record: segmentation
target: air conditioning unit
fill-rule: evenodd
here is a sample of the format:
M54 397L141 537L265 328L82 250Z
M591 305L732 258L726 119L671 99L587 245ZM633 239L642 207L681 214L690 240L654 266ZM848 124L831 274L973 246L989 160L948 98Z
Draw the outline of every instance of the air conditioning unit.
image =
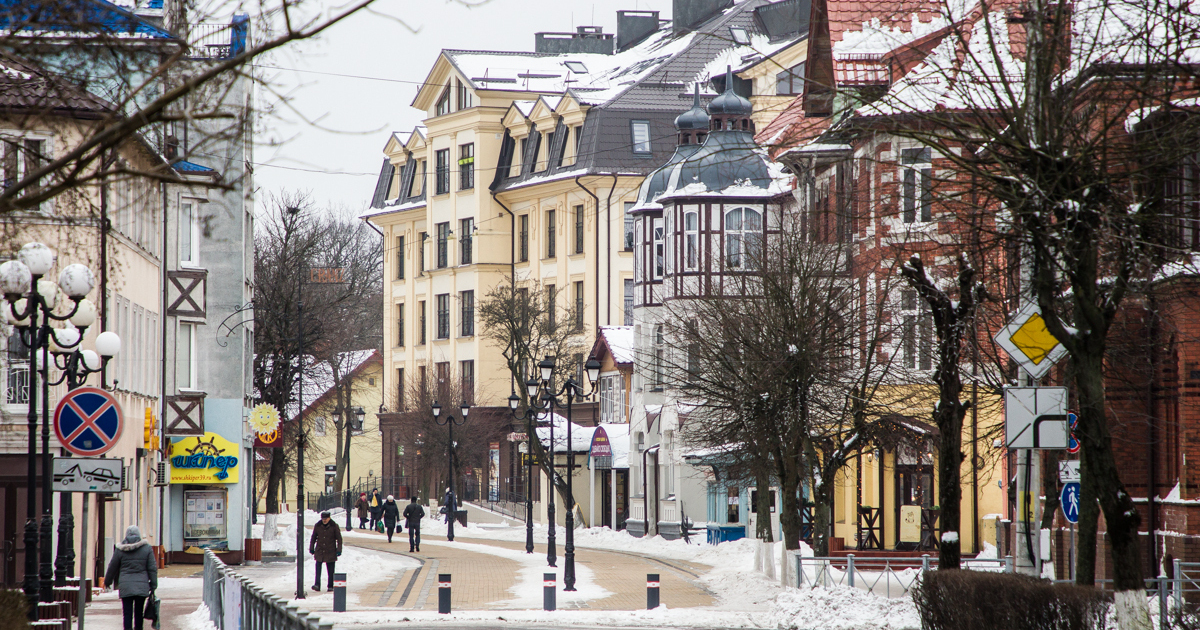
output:
M170 472L166 461L161 461L156 464L155 473L155 486L167 486L170 482Z

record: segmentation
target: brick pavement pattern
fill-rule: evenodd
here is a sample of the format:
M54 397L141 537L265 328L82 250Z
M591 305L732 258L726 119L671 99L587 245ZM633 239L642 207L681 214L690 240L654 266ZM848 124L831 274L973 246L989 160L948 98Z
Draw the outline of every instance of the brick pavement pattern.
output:
M386 553L397 553L424 562L419 569L404 571L399 575L370 584L359 598L363 605L416 610L437 610L437 573L452 574L453 607L457 610L500 610L512 608L510 601L515 597L510 589L515 585L521 564L510 559L457 547L452 543L425 545L421 553L410 554L398 543L388 544L381 535L379 542L349 537L345 544ZM653 572L661 575L661 602L671 608L713 606L716 598L699 583L698 577L710 569L707 565L675 560L662 560L625 552L577 548L576 563L592 570L597 585L612 593L609 597L582 602L581 608L595 610L644 610L646 603L646 575ZM524 551L524 543L468 538L460 538L458 542ZM545 545L536 545L534 555L545 555ZM557 572L561 583L562 560L560 546Z

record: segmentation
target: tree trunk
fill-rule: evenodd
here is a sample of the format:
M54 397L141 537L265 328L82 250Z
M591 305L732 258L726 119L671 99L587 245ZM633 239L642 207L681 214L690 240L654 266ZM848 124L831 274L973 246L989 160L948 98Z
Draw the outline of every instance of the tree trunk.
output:
M266 510L267 514L278 514L279 510L280 496L279 496L281 484L284 478L286 463L284 450L282 446L271 449L271 461L267 483Z
M770 498L770 476L761 466L756 472L756 480L757 492L755 506L757 516L756 521L756 537L765 542L773 542L773 535L771 525Z
M962 487L960 481L963 456L961 448L961 435L966 409L958 400L958 393L954 392L948 405L944 397L935 414L936 421L941 435L939 442L939 501L942 536L939 546L939 569L960 569L961 543L958 536L961 518ZM948 541L946 535L952 531L954 540Z
M779 495L780 493L779 508L782 540L786 549L794 550L799 548L801 524L799 501L798 497L799 491L798 477L795 466L786 463L780 467Z
M815 485L814 492L814 501L813 548L815 557L829 557L832 502L832 486L827 480Z

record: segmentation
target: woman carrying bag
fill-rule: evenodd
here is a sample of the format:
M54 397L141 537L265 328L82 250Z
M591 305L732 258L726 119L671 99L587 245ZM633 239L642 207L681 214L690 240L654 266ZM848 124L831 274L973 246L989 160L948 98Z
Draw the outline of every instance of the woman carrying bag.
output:
M157 587L157 562L147 541L143 539L137 526L129 526L122 542L116 545L116 549L105 574L105 585L110 588L117 588L122 603L124 630L143 630L144 609L148 598L153 602L154 598L153 594ZM157 627L159 621L155 618L153 626ZM152 605L151 610L157 609Z

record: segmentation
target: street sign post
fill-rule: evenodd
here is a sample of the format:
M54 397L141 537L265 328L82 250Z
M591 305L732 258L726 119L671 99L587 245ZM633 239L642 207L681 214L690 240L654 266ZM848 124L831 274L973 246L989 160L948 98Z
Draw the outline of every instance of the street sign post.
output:
M1067 449L1069 453L1074 454L1078 453L1080 449L1080 443L1075 436L1075 431L1078 421L1078 416L1074 413L1068 413L1068 424L1070 432Z
M123 428L123 416L119 403L109 392L93 387L81 387L67 393L56 406L53 418L55 434L64 448L74 454L84 457L101 455L112 448L120 436Z
M53 490L57 492L89 492L114 493L123 491L124 461L121 459L78 458L53 458Z
M1063 514L1067 521L1073 524L1077 523L1079 519L1080 497L1080 486L1079 482L1070 482L1063 485L1060 497L1060 503Z
M1018 364L1035 380L1042 378L1067 352L1062 345L1047 329L1036 302L1029 302L1012 318L1007 326L997 333L994 339L1009 355Z
M1009 448L1056 449L1068 449L1067 410L1067 389L1063 387L1009 387L1004 390L1006 431Z
M1066 460L1058 462L1059 480L1062 483L1080 482L1080 474L1080 460Z

